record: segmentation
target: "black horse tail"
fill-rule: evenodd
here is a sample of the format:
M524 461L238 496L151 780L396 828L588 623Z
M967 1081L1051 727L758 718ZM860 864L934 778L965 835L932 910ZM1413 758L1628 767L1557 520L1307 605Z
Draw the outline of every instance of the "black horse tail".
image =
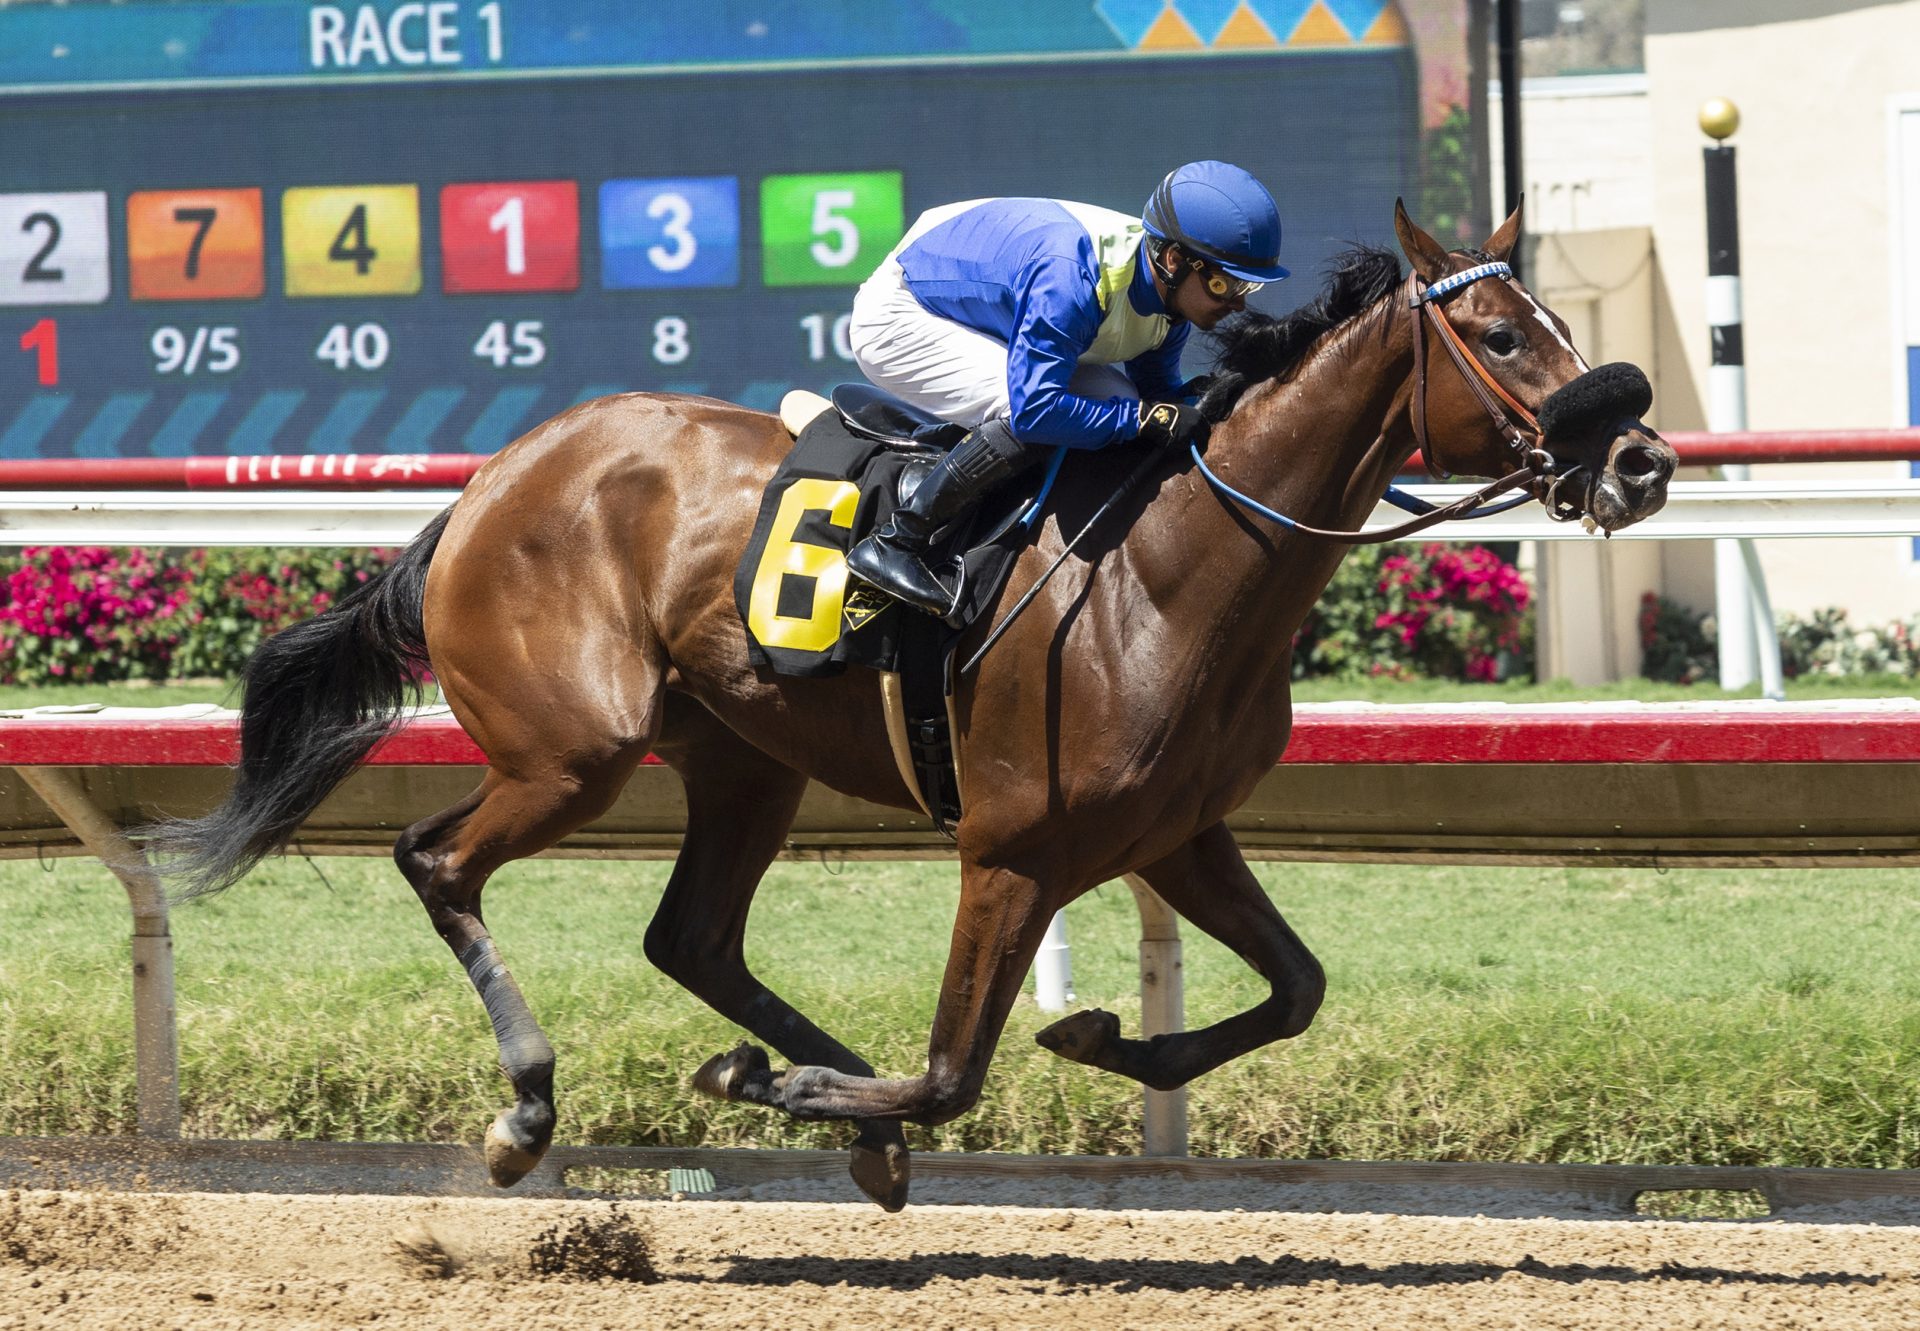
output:
M438 514L390 566L318 616L286 628L263 642L245 664L240 727L241 752L234 787L225 802L201 818L160 823L144 837L162 876L172 882L178 899L210 894L228 888L264 858L285 848L307 817L399 723L428 664L423 621L425 577L452 510Z

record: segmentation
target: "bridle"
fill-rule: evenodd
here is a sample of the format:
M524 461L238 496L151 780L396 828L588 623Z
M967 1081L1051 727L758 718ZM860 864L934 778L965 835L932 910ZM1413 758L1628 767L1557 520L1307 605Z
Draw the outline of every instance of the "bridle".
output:
M1208 468L1196 444L1190 451L1200 471L1215 489L1250 511L1303 534L1346 544L1373 544L1402 538L1446 521L1487 517L1538 498L1555 521L1573 521L1584 517L1594 480L1590 477L1582 503L1561 498L1560 489L1568 479L1588 469L1579 467L1555 474L1555 459L1544 447L1544 433L1535 414L1505 390L1472 352L1445 314L1440 302L1446 297L1487 277L1513 282L1511 266L1495 261L1475 266L1424 286L1416 273L1408 277L1409 305L1415 312L1412 429L1430 475L1443 481L1448 475L1437 466L1429 440L1426 409L1428 366L1424 321L1434 327L1459 372L1515 453L1519 468L1448 505L1436 507L1395 487L1388 487L1384 500L1417 515L1412 520L1389 527L1350 532L1318 528L1285 516L1228 485ZM1522 487L1526 493L1490 507L1490 499Z
M1452 325L1441 302L1445 297L1489 276L1513 283L1512 269L1506 262L1494 261L1474 266L1423 287L1417 274L1409 274L1409 305L1439 333L1441 344L1530 477L1530 494L1540 500L1555 521L1574 521L1585 514L1585 505L1570 503L1559 496L1561 486L1585 467L1554 474L1554 459L1544 446L1544 434L1535 414L1515 398L1494 378ZM1436 480L1448 479L1429 444L1426 409L1427 339L1417 327L1414 338L1412 429L1427 471Z
M1486 277L1512 281L1511 267L1503 262L1488 262L1422 287L1417 273L1408 275L1409 306L1433 326L1463 379L1527 468L1538 471L1545 454L1539 447L1541 433L1536 416L1502 387L1474 354L1446 316L1441 299ZM1449 474L1437 464L1428 439L1426 400L1428 369L1427 339L1422 328L1416 328L1413 340L1414 367L1411 421L1414 436L1432 479L1445 480Z

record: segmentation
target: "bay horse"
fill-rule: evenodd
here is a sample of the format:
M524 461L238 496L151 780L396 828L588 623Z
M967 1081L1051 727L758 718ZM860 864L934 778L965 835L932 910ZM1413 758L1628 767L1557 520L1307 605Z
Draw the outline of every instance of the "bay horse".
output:
M1182 456L1165 457L956 687L954 745L967 804L955 831L963 885L924 1072L888 1079L761 983L742 959L747 912L811 779L880 805L916 807L891 754L875 674L782 678L752 669L732 586L765 484L792 441L776 417L709 399L632 393L577 405L498 452L388 570L327 612L268 639L246 665L236 786L220 808L154 833L161 865L190 895L224 888L290 840L305 818L398 721L424 668L489 761L477 790L401 833L394 860L483 999L516 1100L487 1131L489 1177L507 1187L537 1165L555 1132L554 1053L482 920L481 891L500 866L546 849L602 814L649 751L682 776L688 801L684 845L643 944L650 962L793 1064L780 1071L751 1043L714 1057L693 1075L697 1090L807 1118L853 1121L852 1177L889 1211L905 1205L911 1168L901 1123L942 1124L975 1105L996 1043L1053 913L1102 882L1136 873L1179 914L1235 952L1271 985L1262 1002L1202 1029L1134 1040L1105 1012L1069 1015L1039 1037L1061 1056L1166 1090L1308 1026L1324 996L1323 969L1261 889L1223 821L1282 756L1290 728L1290 642L1346 547L1258 520L1222 497ZM1639 419L1647 401L1568 413L1526 435L1551 396L1592 376L1558 320L1502 268L1519 235L1517 210L1478 251L1448 252L1396 207L1395 228L1411 274L1389 250L1350 251L1316 302L1278 321L1254 317L1226 336L1223 366L1201 404L1214 424L1205 460L1213 473L1303 522L1352 527L1365 519L1415 449L1460 475L1499 476L1526 462L1532 494L1611 532L1658 510L1677 458ZM1027 592L1138 459L1125 445L1073 459L1000 604Z

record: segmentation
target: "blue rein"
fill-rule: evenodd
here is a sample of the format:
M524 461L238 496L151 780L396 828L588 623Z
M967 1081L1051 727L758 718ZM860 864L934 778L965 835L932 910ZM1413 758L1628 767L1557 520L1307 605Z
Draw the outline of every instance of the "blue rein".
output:
M1266 505L1248 496L1220 478L1208 468L1197 446L1190 446L1191 453L1200 471L1217 491L1254 513L1289 529L1297 529L1300 524ZM1390 486L1385 493L1383 500L1409 513L1423 515L1438 510L1436 506L1398 487ZM1495 515L1534 501L1532 494L1523 494L1516 498L1478 508L1468 513L1456 515L1458 520L1470 520Z

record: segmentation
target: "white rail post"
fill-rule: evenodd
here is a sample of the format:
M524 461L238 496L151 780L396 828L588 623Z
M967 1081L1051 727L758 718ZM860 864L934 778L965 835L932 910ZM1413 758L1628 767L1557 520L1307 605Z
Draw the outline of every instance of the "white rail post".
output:
M1751 612L1757 631L1755 635L1763 696L1774 701L1785 701L1783 666L1778 632L1763 571L1754 540L1742 539L1737 544L1747 572Z
M138 1131L143 1137L179 1138L178 1050L172 948L165 894L145 857L88 797L71 768L22 766L14 770L124 885L133 914L132 953Z
M1062 1013L1075 998L1072 981L1071 952L1064 912L1060 911L1052 917L1034 960L1033 969L1036 1003L1041 1011Z
M1136 874L1125 879L1134 896L1141 917L1140 978L1143 1038L1185 1030L1182 947L1176 913ZM1187 1092L1184 1087L1169 1091L1145 1090L1143 1112L1143 1152L1150 1156L1184 1156L1188 1154Z

